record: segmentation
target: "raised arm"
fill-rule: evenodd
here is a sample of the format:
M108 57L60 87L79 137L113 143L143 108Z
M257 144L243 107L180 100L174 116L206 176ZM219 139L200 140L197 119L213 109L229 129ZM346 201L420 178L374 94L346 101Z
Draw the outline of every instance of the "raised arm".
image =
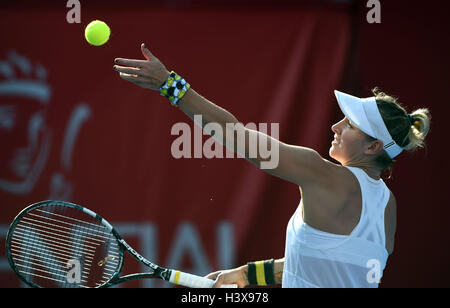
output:
M194 89L190 89L181 100L178 107L193 120L195 115L202 115L202 129L209 123L217 123L221 128L225 136L215 136L215 139L223 145L244 157L266 172L283 179L301 185L318 176L326 170L327 164L316 151L305 147L295 146L286 144L262 132L252 129L247 128L231 113L198 94ZM268 147L264 154L259 151L266 146L260 147L261 142ZM210 134L211 132L207 130L205 131ZM241 152L240 145L243 145ZM252 156L252 152L256 154Z
M313 181L317 183L321 178L326 179L329 163L325 160L315 151L308 148L286 144L261 132L244 127L234 115L198 94L194 89L190 88L178 103L179 108L193 120L195 115L201 115L202 123L197 123L208 133L213 133L206 128L207 124L212 123L219 125L223 134L213 135L216 140L253 163L270 174L299 185ZM144 88L152 90L159 90L170 74L164 65L142 43L141 50L146 60L116 59L114 69L120 73L120 77ZM255 145L251 140L257 140L258 146L262 141L266 144L270 157L260 151L259 145L254 156L255 150Z

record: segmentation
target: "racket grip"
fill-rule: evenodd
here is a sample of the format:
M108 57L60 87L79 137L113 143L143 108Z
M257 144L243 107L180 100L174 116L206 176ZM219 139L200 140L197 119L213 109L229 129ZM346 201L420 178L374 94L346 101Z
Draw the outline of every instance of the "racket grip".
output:
M169 281L172 283L192 288L212 288L214 284L214 280L199 276L190 274L172 269ZM222 288L237 288L237 284L228 284L220 286Z

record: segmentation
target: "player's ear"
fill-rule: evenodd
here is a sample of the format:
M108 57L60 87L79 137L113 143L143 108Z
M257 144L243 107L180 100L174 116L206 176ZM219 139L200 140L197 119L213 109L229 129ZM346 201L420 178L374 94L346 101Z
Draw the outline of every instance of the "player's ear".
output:
M383 142L380 140L373 140L375 141L370 141L364 152L365 154L372 155L377 153L383 149Z

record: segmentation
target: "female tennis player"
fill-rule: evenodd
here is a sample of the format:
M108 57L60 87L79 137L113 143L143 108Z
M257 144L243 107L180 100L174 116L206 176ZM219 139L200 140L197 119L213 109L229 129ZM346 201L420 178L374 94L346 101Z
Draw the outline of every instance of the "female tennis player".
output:
M382 172L391 170L395 157L404 150L411 151L424 146L424 140L429 130L431 116L427 109L418 109L410 114L392 97L375 88L373 97L362 99L335 90L336 98L344 117L330 128L335 135L328 153L338 164L329 161L310 148L286 144L260 132L240 126L247 136L256 135L278 145L279 164L274 168L263 171L298 185L301 192L300 204L288 223L284 259L251 262L235 269L223 270L209 274L208 278L215 280L215 286L219 288L223 284L236 284L240 287L251 285L273 285L282 283L282 287L378 287L389 256L393 251L396 226L396 199L381 178ZM236 117L200 95L178 74L171 72L142 44L140 48L146 60L116 59L114 69L120 73L120 77L141 87L158 91L191 118L195 115L202 115L203 127L208 123L218 123L227 133L227 123L239 125ZM236 144L241 134L232 133L223 135L221 142L226 145L229 137ZM263 160L260 156L252 158L245 158L260 167ZM249 138L244 138L247 154Z

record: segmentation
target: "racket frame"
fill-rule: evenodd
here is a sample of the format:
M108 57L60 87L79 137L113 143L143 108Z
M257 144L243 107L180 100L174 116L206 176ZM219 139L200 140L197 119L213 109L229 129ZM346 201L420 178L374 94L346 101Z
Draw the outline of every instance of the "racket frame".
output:
M112 274L110 279L100 285L96 286L96 288L106 288L123 282L145 278L157 278L169 281L171 274L171 270L159 266L149 261L133 249L119 234L112 226L111 224L99 215L92 211L82 206L72 203L64 201L46 200L32 204L24 209L15 217L8 230L6 241L6 249L8 261L12 270L24 283L31 287L38 288L43 288L39 285L27 280L17 269L11 253L11 239L14 231L17 225L26 214L40 207L47 205L51 205L71 207L87 214L97 220L110 231L117 241L119 248L119 263L116 271ZM129 252L134 258L152 269L153 273L142 273L132 274L120 277L119 276L124 264L124 251Z
M11 224L7 234L6 247L8 261L11 267L18 277L29 286L33 287L42 288L42 287L28 280L17 270L12 257L10 249L11 238L15 228L23 216L37 208L52 204L51 205L71 207L84 213L96 219L112 233L118 244L119 262L115 271L108 280L94 287L99 288L104 288L127 281L135 280L145 278L158 278L172 283L189 287L209 288L213 286L214 281L207 278L186 273L177 270L169 269L159 266L149 261L133 249L119 234L112 226L109 222L94 212L82 206L72 203L64 201L47 200L32 204L21 211L15 218ZM153 272L145 273L137 273L119 277L124 261L124 251L128 252L138 261L151 268ZM224 285L221 287L232 288L237 288L236 284Z

